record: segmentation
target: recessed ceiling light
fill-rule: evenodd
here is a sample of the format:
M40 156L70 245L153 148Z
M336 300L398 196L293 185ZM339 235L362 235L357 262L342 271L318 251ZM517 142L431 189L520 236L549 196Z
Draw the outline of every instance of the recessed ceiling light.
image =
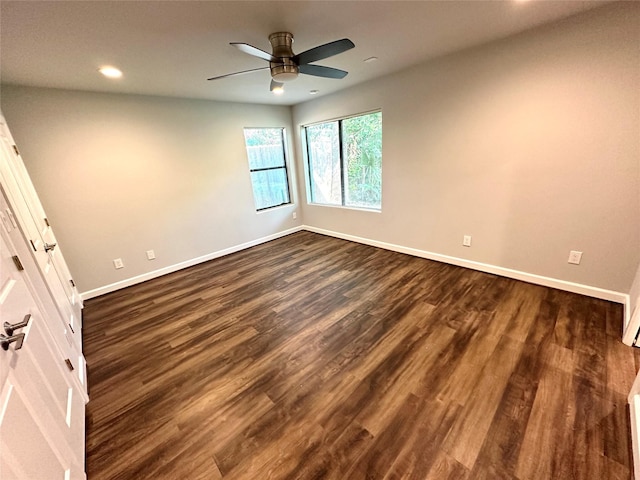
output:
M364 60L365 63L370 63L374 62L378 60L378 57L373 56Z
M319 93L319 90L310 90L309 93L311 95L315 95Z
M275 87L271 90L273 94L277 95L281 95L284 93L284 89L282 86L278 86L276 87Z
M106 77L111 78L118 78L122 77L123 73L118 69L114 67L110 66L103 66L98 69L98 71Z

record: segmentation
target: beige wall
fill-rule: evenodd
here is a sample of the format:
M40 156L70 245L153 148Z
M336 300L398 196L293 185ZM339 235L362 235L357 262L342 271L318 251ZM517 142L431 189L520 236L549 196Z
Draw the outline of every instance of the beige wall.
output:
M640 122L639 5L630 3L608 6L565 21L495 43L450 56L329 96L295 106L293 110L296 133L300 125L380 108L383 116L383 213L303 205L305 224L319 228L615 291L628 294L640 259L640 209L638 204L640 157ZM566 263L570 249L584 252L581 266ZM473 247L461 246L463 234L473 235Z
M380 108L383 113L383 205L381 213L306 205L301 151L297 148L298 183L301 204L255 214L242 134L243 126L292 126L290 108L136 96L115 95L3 86L1 106L57 233L81 292L91 290L287 230L301 224L586 285L628 293L640 262L640 68L638 57L640 5L630 3L607 6L542 29L423 64L412 69L292 108L296 137L299 125ZM585 252L580 267L566 264L571 248ZM127 268L115 271L110 260L121 256ZM473 235L473 247L461 247L463 234ZM150 263L144 256L147 249L155 249L158 258ZM298 221L290 217L298 206Z
M283 231L300 224L300 220L291 220L295 205L255 213L243 133L245 126L283 126L290 132L290 108L138 96L102 94L4 86L2 90L2 110L54 228L80 291L85 292ZM126 268L115 271L112 262L116 258L122 258ZM155 249L157 260L147 261L145 251Z

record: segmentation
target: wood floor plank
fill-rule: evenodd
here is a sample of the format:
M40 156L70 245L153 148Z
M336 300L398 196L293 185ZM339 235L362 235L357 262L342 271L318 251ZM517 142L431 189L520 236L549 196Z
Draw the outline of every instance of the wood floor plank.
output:
M628 395L631 389L635 375L633 350L628 348L627 346L620 342L618 338L607 336L606 362L607 380L607 385L614 390L623 395Z
M556 451L561 450L561 446L566 440L566 432L572 423L575 413L567 401L571 394L571 375L549 366L543 373L537 389L535 399L520 450L518 465L515 473L522 480L545 478L563 478L559 472L564 470L562 466L556 463ZM565 463L572 462L572 456L563 455L561 458Z
M85 302L83 331L91 398L87 408L87 472L90 480L138 479L291 480L395 479L522 480L549 478L596 479L630 478L632 468L626 395L640 363L638 351L621 344L622 308L615 304L307 232L300 232Z
M424 480L464 480L469 478L469 471L460 463L443 451L440 451L428 475Z
M436 467L439 457L442 453L440 448L459 413L460 409L459 405L434 399L422 400L419 413L415 418L424 417L426 421L413 423L391 467L384 478L399 478L417 480L423 479L430 475L435 475L434 468L438 471L440 467Z
M495 414L499 406L506 385L517 363L522 347L521 343L512 340L504 336L482 370L478 372L480 379L473 390L469 400L461 411L446 439L443 448L449 455L470 470L472 469L489 430Z

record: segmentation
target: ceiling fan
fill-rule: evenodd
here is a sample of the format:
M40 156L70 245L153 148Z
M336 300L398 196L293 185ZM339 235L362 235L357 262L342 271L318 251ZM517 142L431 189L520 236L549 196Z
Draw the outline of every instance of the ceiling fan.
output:
M273 92L282 92L284 82L294 80L300 73L321 77L339 79L343 78L349 73L339 69L318 65L312 65L313 62L319 61L344 52L355 47L354 43L346 38L318 46L296 55L292 52L293 35L288 32L276 32L268 36L272 47L272 54L267 52L246 43L229 43L241 51L269 62L269 66L252 69L209 78L208 80L213 80L269 69L272 77L270 89Z

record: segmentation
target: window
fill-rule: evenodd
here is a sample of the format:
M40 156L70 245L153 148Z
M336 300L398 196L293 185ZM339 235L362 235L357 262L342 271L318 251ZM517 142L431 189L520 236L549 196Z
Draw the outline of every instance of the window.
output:
M290 203L290 198L284 146L284 128L245 128L244 133L256 210L258 211Z
M311 203L367 208L380 210L382 194L382 119L381 112L372 113L304 127L306 143Z

